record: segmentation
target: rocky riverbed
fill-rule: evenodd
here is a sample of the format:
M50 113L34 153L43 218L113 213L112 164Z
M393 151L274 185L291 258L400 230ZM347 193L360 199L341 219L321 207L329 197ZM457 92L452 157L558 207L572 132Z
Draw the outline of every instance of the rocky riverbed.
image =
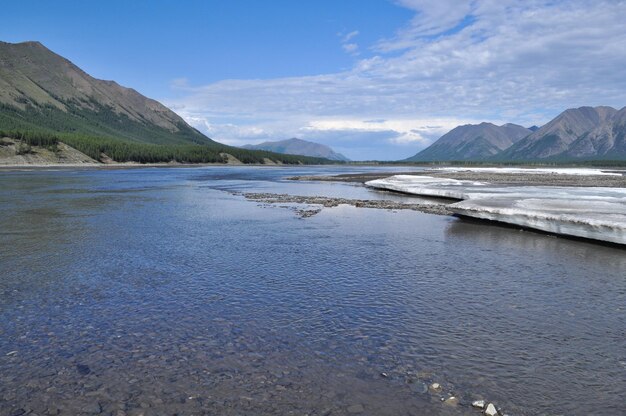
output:
M323 207L335 207L343 204L353 206L359 208L371 208L391 210L413 210L431 214L444 215L450 215L453 213L445 207L450 201L442 201L438 204L405 203L388 200L375 200L353 199L339 198L316 196L304 196L284 194L266 193L233 193L243 196L249 200L264 204L273 205L282 205L286 208L293 209L296 214L303 218L310 217L320 212ZM299 206L287 205L287 204L296 204Z

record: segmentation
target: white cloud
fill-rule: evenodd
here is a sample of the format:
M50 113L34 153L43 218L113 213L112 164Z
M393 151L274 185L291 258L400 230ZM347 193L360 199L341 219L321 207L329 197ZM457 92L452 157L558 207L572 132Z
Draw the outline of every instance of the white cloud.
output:
M342 46L343 50L351 54L355 54L358 50L358 45L355 43L344 43Z
M395 136L387 138L390 143L401 144L409 144L413 145L417 144L428 145L434 137L439 137L460 124L466 123L469 121L454 119L405 119L383 120L334 119L322 119L312 121L301 130L306 131L349 131L366 133L367 132L394 132Z
M402 6L415 11L416 13L408 26L399 30L395 41L381 41L378 46L384 50L391 50L409 48L413 47L416 39L421 37L438 35L449 30L453 29L469 16L472 11L476 6L477 1L447 0L399 0L395 2Z
M350 32L347 34L343 36L342 40L343 42L347 42L359 34L359 31L357 30Z
M307 135L342 149L348 157L356 158L359 133L363 138L360 145L383 158L404 151L407 158L459 123L469 121L514 122L526 125L541 124L566 108L584 105L612 105L620 108L626 104L626 77L622 76L626 63L626 26L622 23L626 12L626 1L616 0L530 0L522 2L514 0L435 1L399 0L398 4L415 11L415 17L394 35L373 45L368 57L358 60L351 70L323 75L261 80L227 80L200 87L189 87L186 83L178 82L187 92L183 98L165 101L188 120L205 119L212 128L203 128L215 139L233 143L247 140L276 139ZM358 31L340 35L344 47L354 43ZM423 130L424 126L442 126L438 129Z
M359 47L357 43L351 40L359 35L359 31L355 30L346 34L338 33L341 38L341 45L343 50L348 53L354 56L359 55Z

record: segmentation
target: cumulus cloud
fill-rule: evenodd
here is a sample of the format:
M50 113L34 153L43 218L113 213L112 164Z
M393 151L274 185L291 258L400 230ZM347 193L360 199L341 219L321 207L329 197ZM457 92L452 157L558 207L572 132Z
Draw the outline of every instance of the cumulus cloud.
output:
M429 145L432 139L440 136L461 123L466 122L456 119L404 119L382 120L336 119L321 119L312 121L305 127L302 130L306 132L314 130L321 132L328 131L345 131L365 133L368 132L388 132L390 136L386 139L390 143L416 145L414 144Z
M397 4L415 11L413 19L389 38L378 40L350 70L322 75L263 80L228 80L197 87L184 86L186 92L180 99L164 100L189 121L205 120L213 129L203 128L215 139L233 143L248 139L282 139L297 135L315 137L343 150L348 157L356 158L358 134L362 134L361 149L370 149L384 160L403 151L407 158L456 125L471 121L514 122L525 125L542 124L564 109L584 105L611 105L622 108L626 103L626 78L622 75L626 62L626 26L622 23L626 12L626 0L530 0L522 2L511 0L437 0L397 0ZM356 31L341 35L342 45L355 44ZM441 128L423 130L425 126Z

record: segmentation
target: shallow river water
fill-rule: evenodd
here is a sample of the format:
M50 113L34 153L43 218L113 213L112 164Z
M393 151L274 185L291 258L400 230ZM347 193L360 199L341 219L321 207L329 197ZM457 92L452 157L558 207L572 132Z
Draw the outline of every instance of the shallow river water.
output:
M339 206L302 219L290 207L252 202L232 192L266 192L409 201L414 199L343 183L284 181L287 176L370 171L375 168L304 167L296 168L242 167L13 172L0 172L0 415L90 414L123 415L266 415L480 415L470 404L478 398L493 402L509 415L626 415L626 250L415 211L395 211ZM452 394L460 400L456 407L441 402ZM433 381L442 384L441 392L427 391Z

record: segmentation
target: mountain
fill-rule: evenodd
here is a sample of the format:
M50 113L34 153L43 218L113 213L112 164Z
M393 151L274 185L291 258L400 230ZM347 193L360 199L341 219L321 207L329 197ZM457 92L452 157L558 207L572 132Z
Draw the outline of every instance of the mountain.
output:
M325 158L330 160L341 161L348 161L350 160L343 155L334 151L329 147L321 144L294 138L291 139L271 142L265 142L255 145L244 145L242 148L254 150L262 150L285 154L296 155L300 155Z
M145 97L133 89L123 87L112 81L106 81L93 78L68 60L54 53L38 42L10 43L0 42L0 127L7 130L26 129L59 132L72 132L94 136L115 138L136 142L160 144L217 144L189 125L179 116L158 102Z
M54 53L38 42L27 42L15 44L0 42L0 157L2 163L68 163L72 160L90 160L95 163L137 162L142 163L205 163L316 164L333 163L326 159L241 149L217 143L189 125L179 116L163 105L115 82L95 79L68 60ZM77 157L78 152L85 157Z
M516 142L532 133L531 130L515 124L505 124L500 126L484 122L477 125L470 124L457 127L444 135L429 147L409 158L405 161L446 161L479 160L485 159L498 154L503 150L508 148Z
M601 106L599 107L583 107L567 110L539 129L495 157L500 160L535 160L540 159L559 160L582 159L622 159L626 157L626 107L618 111L611 107Z
M613 113L607 121L601 123L589 132L584 134L571 144L566 152L560 156L567 158L587 158L610 159L626 159L626 106L620 110Z

